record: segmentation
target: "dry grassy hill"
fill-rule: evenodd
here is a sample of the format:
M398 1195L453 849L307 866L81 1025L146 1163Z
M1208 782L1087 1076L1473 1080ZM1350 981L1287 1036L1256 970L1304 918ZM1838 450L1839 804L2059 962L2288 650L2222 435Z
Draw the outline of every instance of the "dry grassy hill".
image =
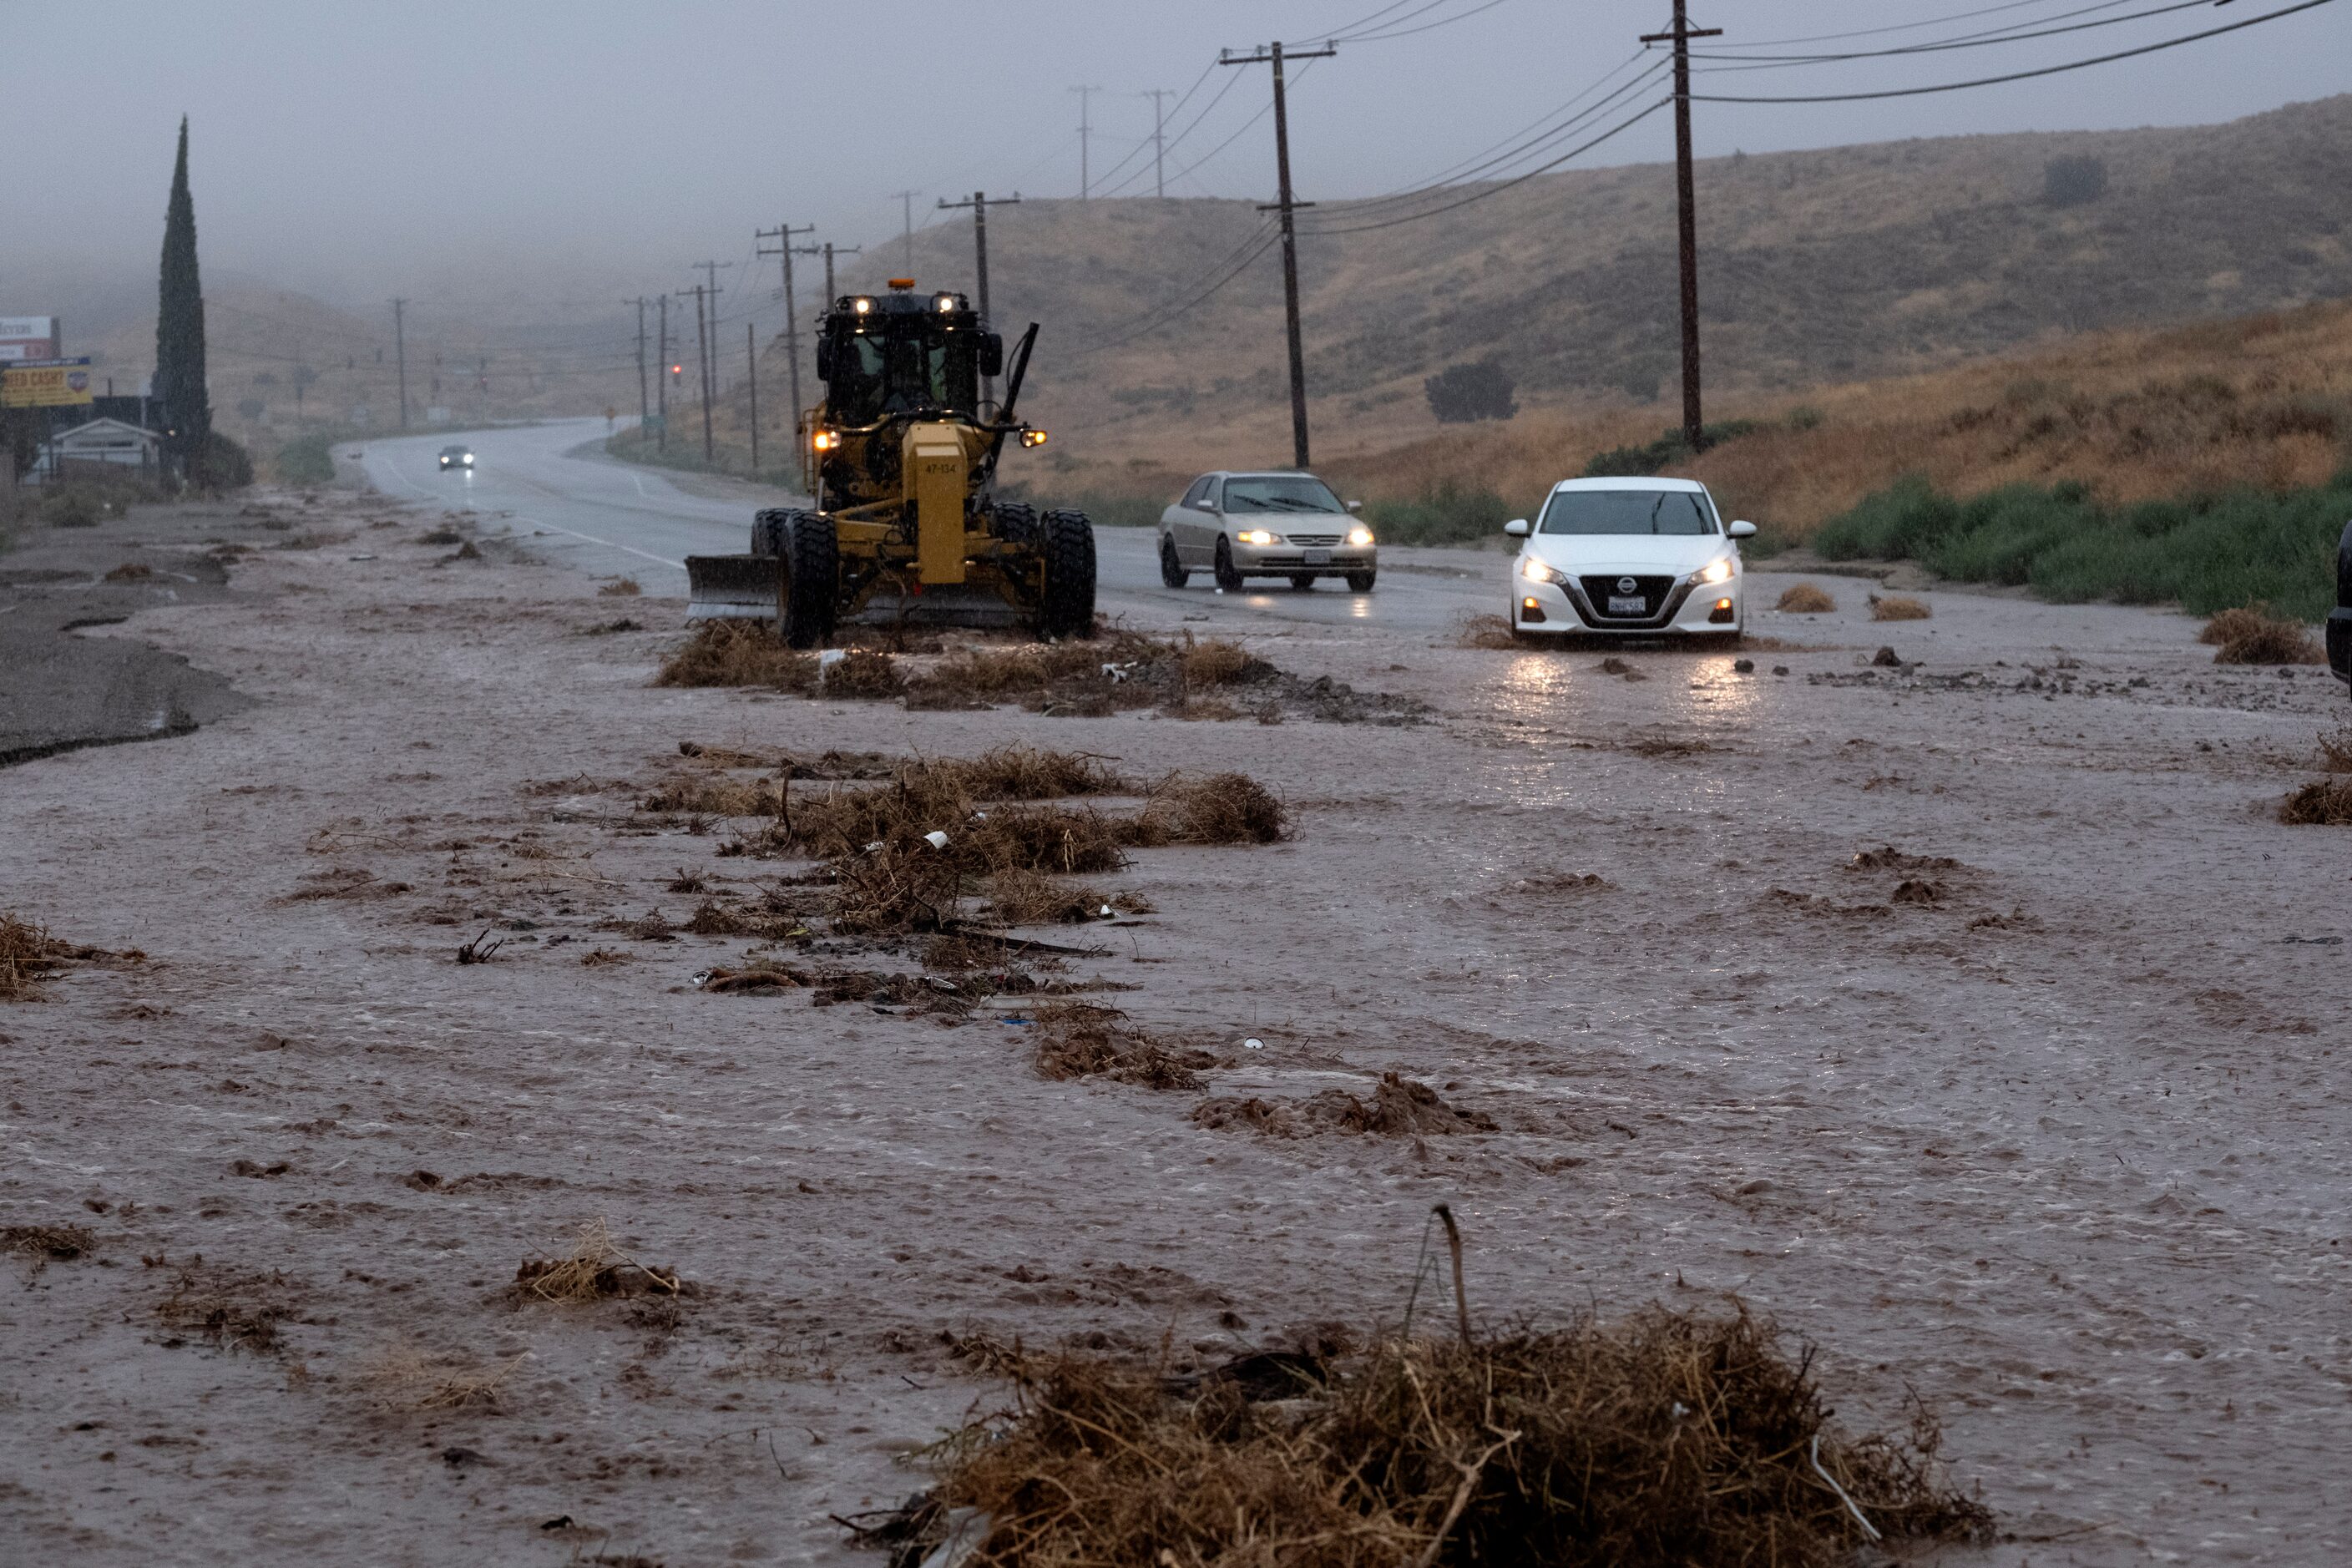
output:
M2352 294L2351 95L2208 127L1950 138L1706 160L1697 168L1708 384L1719 394L1758 394L1927 369L2061 334L2249 313ZM1533 406L1643 405L1654 387L1673 397L1675 297L1671 169L1647 165L1549 175L1428 223L1301 243L1306 332L1319 448L1355 451L1433 429L1420 380L1447 364L1496 354ZM1174 467L1286 456L1278 262L1273 252L1200 308L1132 342L1102 347L1244 245L1261 217L1247 202L1030 201L991 214L992 278L1000 322L1045 321L1032 407L1079 457L1164 458ZM970 225L957 220L919 234L915 270L924 286L969 286ZM2105 194L2073 206L2045 200L2045 166L2061 156L2098 158L2108 174ZM844 287L874 287L900 263L897 243L869 245L875 267L845 275ZM1317 224L1344 226L1349 206L1318 208Z

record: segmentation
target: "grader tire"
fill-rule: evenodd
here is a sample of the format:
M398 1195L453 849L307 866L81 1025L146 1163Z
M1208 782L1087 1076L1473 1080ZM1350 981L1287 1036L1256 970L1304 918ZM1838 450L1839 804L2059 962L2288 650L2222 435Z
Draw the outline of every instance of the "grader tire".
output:
M750 553L758 556L780 556L784 553L782 543L783 531L793 513L788 510L771 509L756 511L751 531Z
M1038 519L1034 509L1024 502L997 502L992 507L996 535L1008 543L1018 545L1034 545L1038 536Z
M1097 570L1096 553L1091 521L1083 511L1058 510L1045 512L1041 520L1037 543L1044 567L1044 587L1036 620L1036 633L1045 639L1093 637Z
M784 559L784 581L781 595L782 638L791 648L804 649L816 647L829 639L835 628L838 568L836 531L831 519L811 511L775 513L781 520L777 553Z

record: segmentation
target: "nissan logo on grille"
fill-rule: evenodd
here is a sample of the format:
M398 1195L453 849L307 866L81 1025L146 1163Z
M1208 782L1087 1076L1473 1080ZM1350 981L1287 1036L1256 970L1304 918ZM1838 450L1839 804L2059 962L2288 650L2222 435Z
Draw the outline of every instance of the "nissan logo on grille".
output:
M1619 594L1631 595L1638 590L1638 583L1634 577L1629 575L1621 577L1615 584Z

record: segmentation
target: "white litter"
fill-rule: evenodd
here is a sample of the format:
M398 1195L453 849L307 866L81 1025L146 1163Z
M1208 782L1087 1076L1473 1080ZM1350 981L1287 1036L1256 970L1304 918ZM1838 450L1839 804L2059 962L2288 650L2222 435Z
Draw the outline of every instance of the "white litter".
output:
M711 977L713 972L709 970L703 970L694 973L690 977L690 984L697 988L702 988Z
M1245 1039L1243 1043L1245 1049L1261 1050L1265 1048L1264 1042L1260 1039L1253 1037Z
M1100 906L1098 913L1100 917L1108 918L1113 914L1112 907L1107 903Z
M934 849L944 850L949 841L948 835L942 830L933 830L924 836L925 839Z
M961 1568L977 1552L993 1531L992 1516L975 1508L959 1507L949 1510L947 1517L947 1534L945 1540L921 1561L920 1568Z
M872 841L865 846L865 853L877 853L885 847L885 841Z
M846 652L841 649L828 649L821 652L819 658L819 669L821 673L845 659Z

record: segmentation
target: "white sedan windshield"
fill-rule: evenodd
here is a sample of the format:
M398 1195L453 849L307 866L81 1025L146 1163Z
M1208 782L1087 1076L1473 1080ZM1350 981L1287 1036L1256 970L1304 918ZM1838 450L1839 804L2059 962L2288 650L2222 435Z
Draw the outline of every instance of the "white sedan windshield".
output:
M1718 531L1713 511L1704 493L1693 489L1556 490L1547 500L1538 531L1546 534L1578 535L1712 535Z

